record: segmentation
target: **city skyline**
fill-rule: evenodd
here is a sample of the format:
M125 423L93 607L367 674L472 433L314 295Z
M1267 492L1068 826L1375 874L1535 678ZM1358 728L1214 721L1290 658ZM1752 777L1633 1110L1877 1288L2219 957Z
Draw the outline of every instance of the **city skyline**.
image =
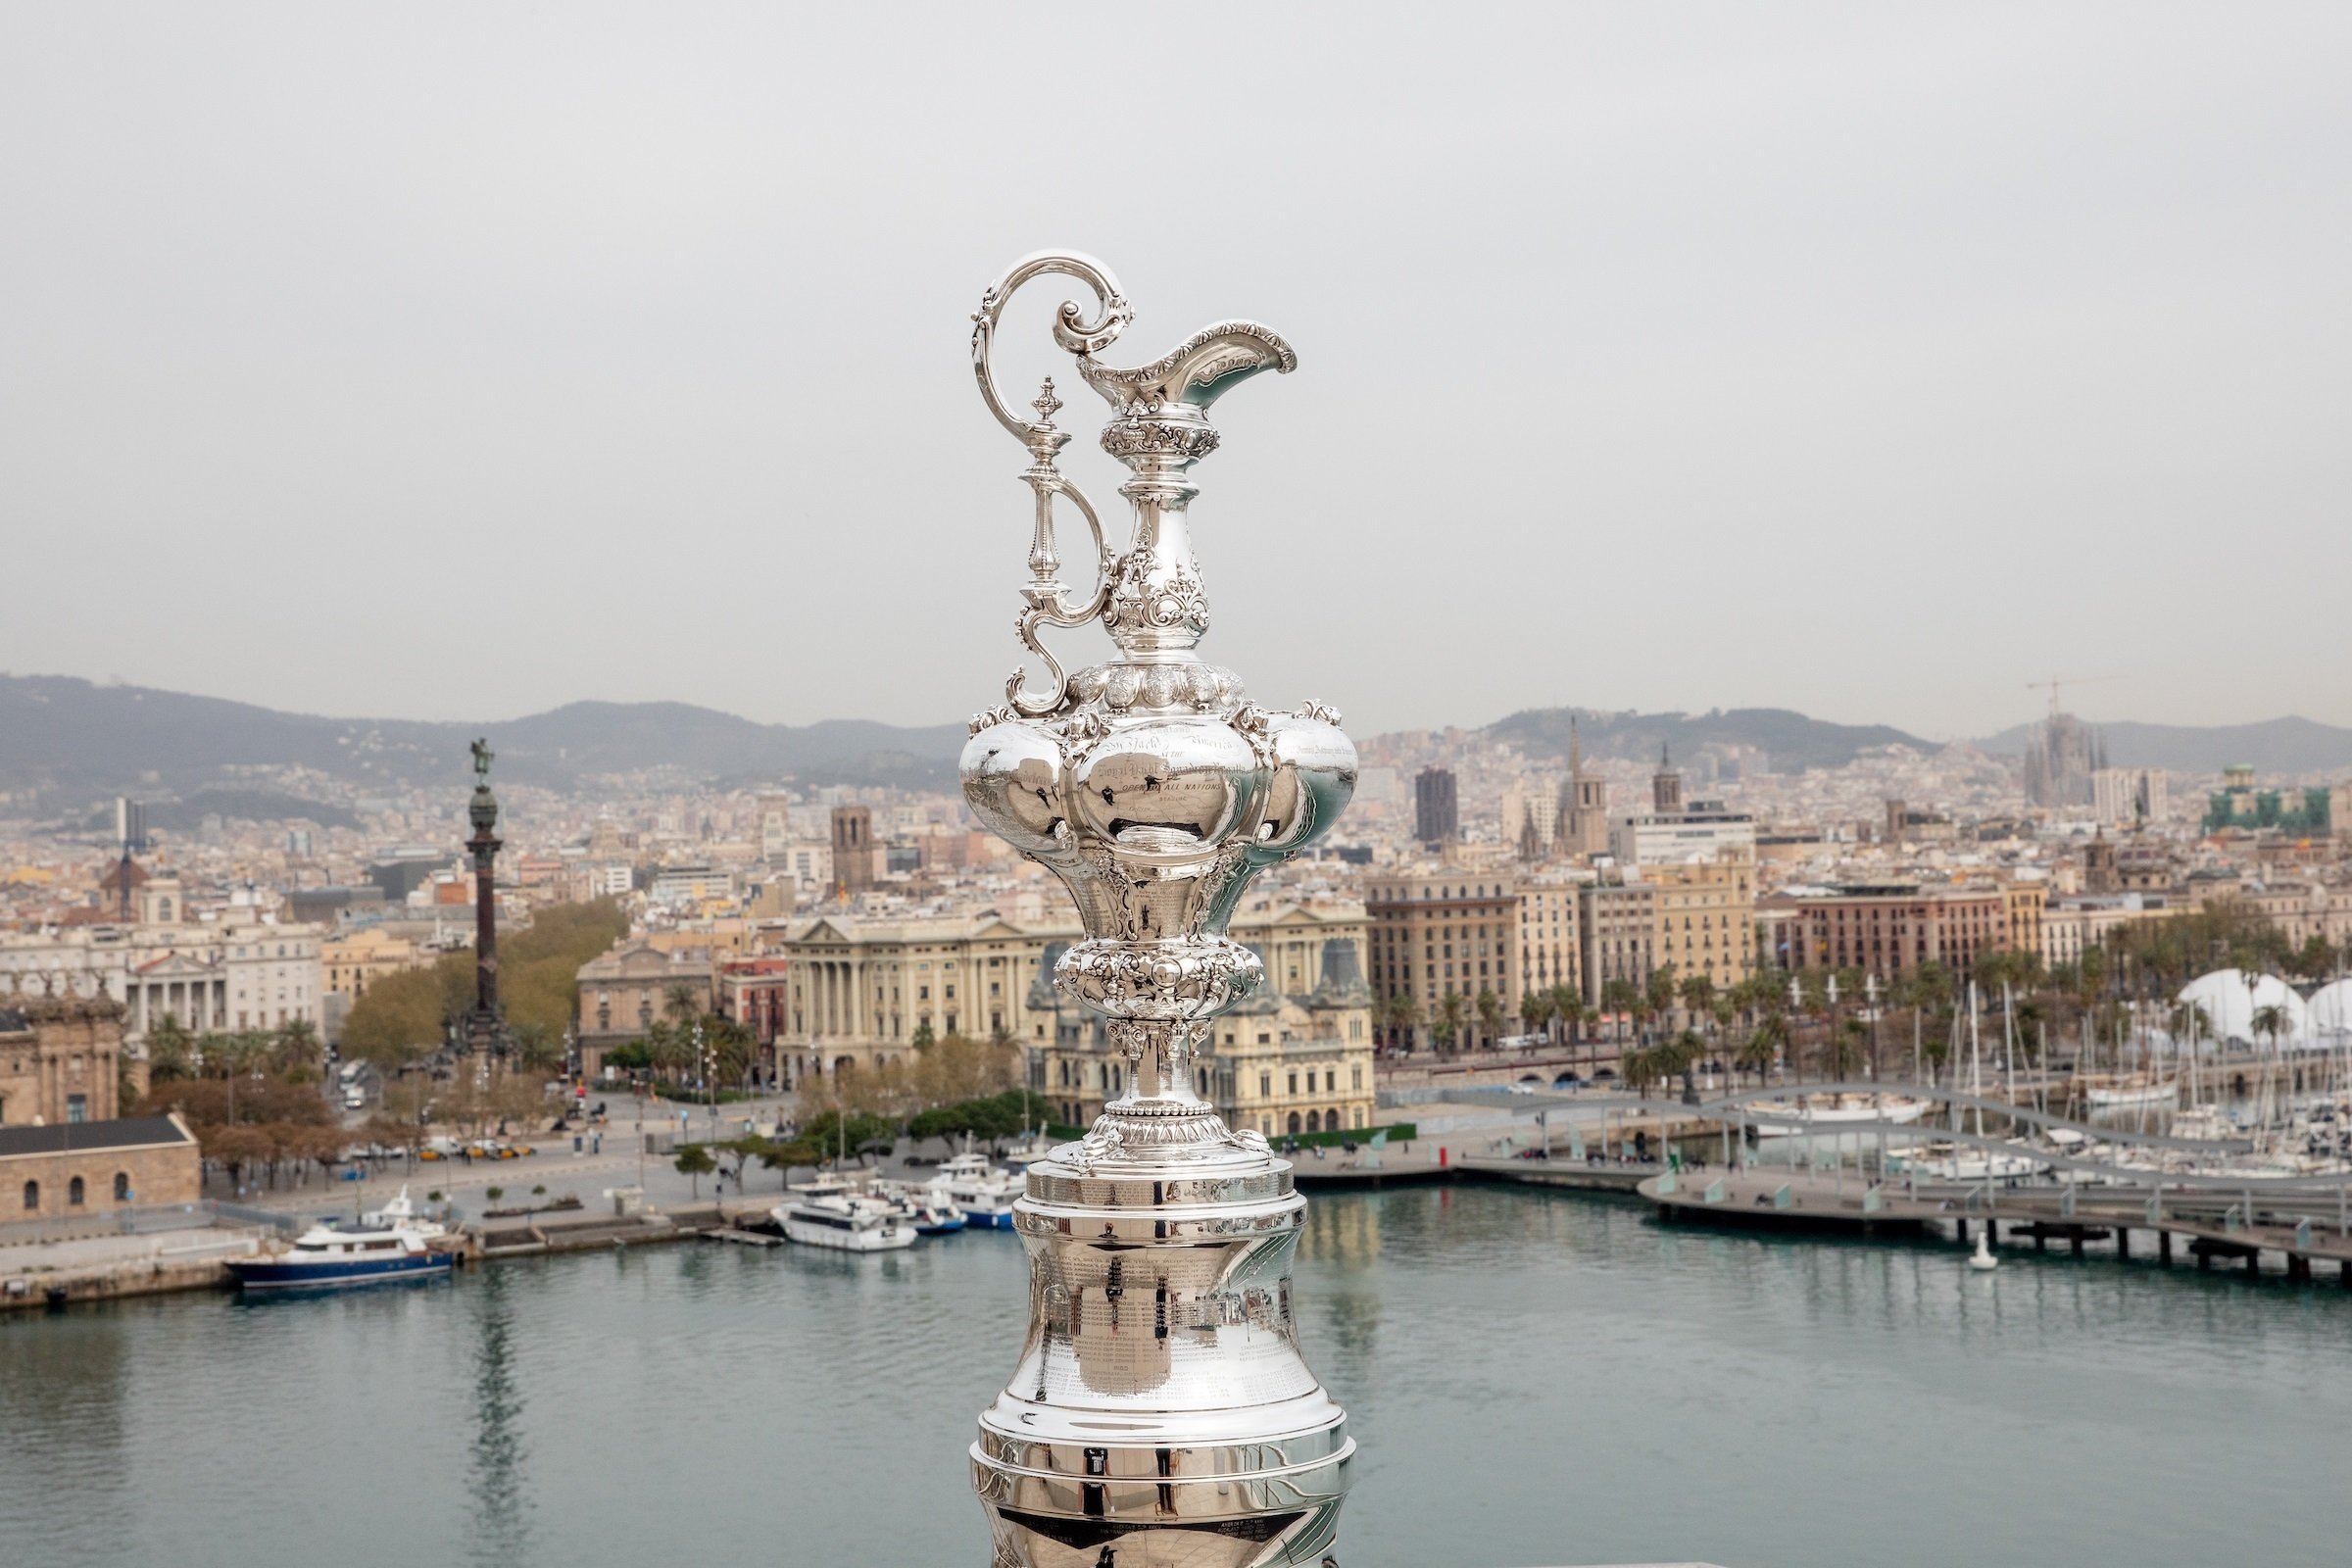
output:
M2271 574L2198 569L2219 549L2288 566L2340 557L2347 215L2340 12L2280 7L2261 28L2196 13L2086 8L1938 15L1532 12L1483 24L1512 47L1462 50L1464 24L1403 13L1204 15L1184 59L1207 63L1246 37L1253 70L1201 75L1186 152L1215 178L1188 221L1130 194L1125 141L1046 135L1052 158L997 157L942 130L1062 88L1061 19L950 17L908 38L866 17L476 19L458 52L427 17L153 11L131 29L80 13L18 13L4 24L0 182L26 242L0 254L15 319L0 376L0 489L23 579L87 587L29 598L0 642L0 661L314 710L443 716L539 711L575 699L683 700L765 721L938 722L997 694L1026 526L1016 466L965 418L958 356L936 337L1005 257L1050 242L1120 258L1148 309L1120 349L1148 358L1195 322L1249 308L1298 346L1286 394L1234 407L1196 509L1217 618L1204 650L1275 694L1334 702L1366 733L1483 720L1565 701L1630 709L1772 706L1948 739L2032 720L2049 672L2127 675L2082 704L2086 717L2211 723L2280 713L2352 723L2352 697ZM1091 58L1179 64L1141 18L1088 16ZM397 649L324 660L295 652L357 614ZM1104 493L1110 466L1082 435L1070 468ZM1272 582L1321 588L1275 616ZM1401 601L1442 569L1455 590Z

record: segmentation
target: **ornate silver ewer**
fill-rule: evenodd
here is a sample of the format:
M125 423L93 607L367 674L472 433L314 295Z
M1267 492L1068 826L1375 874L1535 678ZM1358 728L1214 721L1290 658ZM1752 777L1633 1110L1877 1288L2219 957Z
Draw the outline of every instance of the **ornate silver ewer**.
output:
M1195 653L1209 613L1190 545L1188 470L1218 444L1206 411L1219 396L1259 372L1294 368L1290 345L1255 322L1222 321L1140 368L1114 368L1098 360L1133 317L1108 270L1079 254L1043 252L1020 261L983 296L972 339L974 368L989 411L1029 451L1037 518L1017 634L1048 671L1040 690L1009 678L1006 704L976 716L959 765L967 800L995 831L1068 886L1087 933L1055 965L1058 989L1106 1016L1108 1038L1132 1062L1125 1089L1087 1135L1032 1166L1014 1212L1031 1263L1031 1324L1010 1385L982 1415L971 1455L1000 1568L1233 1568L1320 1562L1331 1548L1352 1450L1343 1412L1307 1369L1298 1347L1290 1272L1305 1202L1259 1132L1230 1129L1197 1092L1191 1058L1215 1018L1263 980L1257 956L1224 933L1248 881L1325 832L1352 794L1357 757L1328 708L1273 713L1247 701L1238 677ZM1063 302L1053 334L1112 412L1101 445L1128 466L1133 537L1114 554L1093 508L1054 465L1069 437L1051 422L1059 404L1050 379L1023 420L998 395L989 360L1002 311L1020 284L1049 272L1080 279L1096 295L1093 311ZM1056 578L1055 498L1068 497L1094 533L1099 580L1082 603ZM1117 648L1114 659L1068 675L1036 639L1040 626L1076 627L1099 617Z

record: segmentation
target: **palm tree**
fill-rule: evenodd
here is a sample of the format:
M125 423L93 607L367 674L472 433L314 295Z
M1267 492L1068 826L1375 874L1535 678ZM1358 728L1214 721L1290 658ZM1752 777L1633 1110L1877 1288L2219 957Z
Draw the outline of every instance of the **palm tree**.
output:
M1849 1077L1862 1055L1869 1027L1859 1018L1847 1017L1828 1034L1824 1042L1824 1068L1830 1079L1835 1082Z
M1678 990L1685 1012L1693 1017L1710 1015L1717 996L1713 980L1707 974L1695 972L1681 980Z
M1443 997L1432 1031L1441 1053L1450 1051L1459 1035L1469 1013L1469 1004L1459 993L1448 991Z
M1502 1004L1492 989L1483 985L1475 1001L1475 1009L1490 1047L1499 1038L1503 1013Z
M2250 1026L2256 1035L2268 1037L2272 1046L2276 1050L2278 1038L2287 1028L2289 1021L2285 1008L2278 1004L2269 1004L2253 1009L2250 1020Z
M1409 1054L1412 1047L1412 1032L1422 1021L1422 1010L1417 1000L1404 990L1392 993L1383 1004L1383 1015L1394 1037L1402 1047L1402 1054Z
M1531 1035L1546 1026L1550 1017L1551 994L1547 991L1532 991L1523 997L1519 1009L1523 1030Z
M1638 1095L1645 1097L1649 1086L1658 1079L1660 1072L1655 1051L1649 1048L1637 1048L1621 1051L1619 1057L1620 1072L1625 1082L1633 1087Z
M537 1075L560 1070L564 1062L564 1049L560 1037L542 1021L530 1020L514 1024L511 1031L515 1065L522 1070Z
M1589 1013L1581 992L1564 982L1553 986L1549 993L1549 1007L1551 1016L1559 1022L1567 1039L1572 1041L1576 1031Z
M694 1063L695 1052L692 1040L684 1030L658 1023L649 1029L645 1037L645 1045L649 1061L658 1077L674 1083L681 1070Z
M1780 1015L1774 1014L1761 1021L1740 1046L1734 1059L1735 1066L1754 1075L1759 1086L1763 1085L1778 1057L1780 1046L1771 1029L1783 1025Z
M683 1022L701 1011L703 998L695 987L684 981L676 981L669 984L663 991L664 1007L671 1021Z
M1601 1004L1603 1012L1616 1015L1621 1019L1631 1016L1643 1005L1642 993L1630 979L1619 977L1608 981L1602 986ZM1621 1023L1619 1039L1622 1044L1623 1036Z
M172 1014L167 1013L158 1024L148 1031L146 1043L151 1084L195 1076L192 1055L192 1038Z

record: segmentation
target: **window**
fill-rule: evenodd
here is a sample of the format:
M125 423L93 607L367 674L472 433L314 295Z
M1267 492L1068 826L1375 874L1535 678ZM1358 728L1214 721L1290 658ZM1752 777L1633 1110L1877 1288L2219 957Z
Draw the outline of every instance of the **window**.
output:
M1261 1098L1270 1098L1272 1093L1270 1072L1260 1072L1258 1082L1258 1091Z
M113 1200L118 1202L128 1202L131 1198L130 1177L124 1172L117 1172L114 1178L113 1187Z
M85 1185L82 1177L76 1175L70 1180L68 1196L69 1206L82 1206L85 1200Z
M38 1180L28 1180L24 1183L23 1194L23 1207L27 1211L37 1211L40 1205L40 1193Z
M79 1124L88 1121L88 1107L86 1094L70 1094L67 1101L67 1121L71 1124Z
M1288 1075L1288 1094L1295 1096L1299 1092L1298 1071L1293 1070Z

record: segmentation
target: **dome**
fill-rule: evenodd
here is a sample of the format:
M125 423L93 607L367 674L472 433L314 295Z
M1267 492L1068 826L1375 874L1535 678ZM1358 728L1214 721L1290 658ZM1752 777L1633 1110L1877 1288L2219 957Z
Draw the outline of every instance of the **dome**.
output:
M2278 1039L2288 1042L2308 1034L2310 1027L2309 1011L2303 1000L2279 978L2266 974L2254 979L2250 990L2246 973L2230 968L2211 972L2191 982L2180 991L2176 1001L2184 1004L2192 1004L2202 1008L2211 1037L2250 1044L2257 1040L2252 1021L2256 1010L2269 1006L2281 1007L2286 1021Z
M2309 1025L2315 1033L2324 1036L2339 1033L2352 1033L2352 979L2338 979L2323 987L2313 995L2308 1004Z

